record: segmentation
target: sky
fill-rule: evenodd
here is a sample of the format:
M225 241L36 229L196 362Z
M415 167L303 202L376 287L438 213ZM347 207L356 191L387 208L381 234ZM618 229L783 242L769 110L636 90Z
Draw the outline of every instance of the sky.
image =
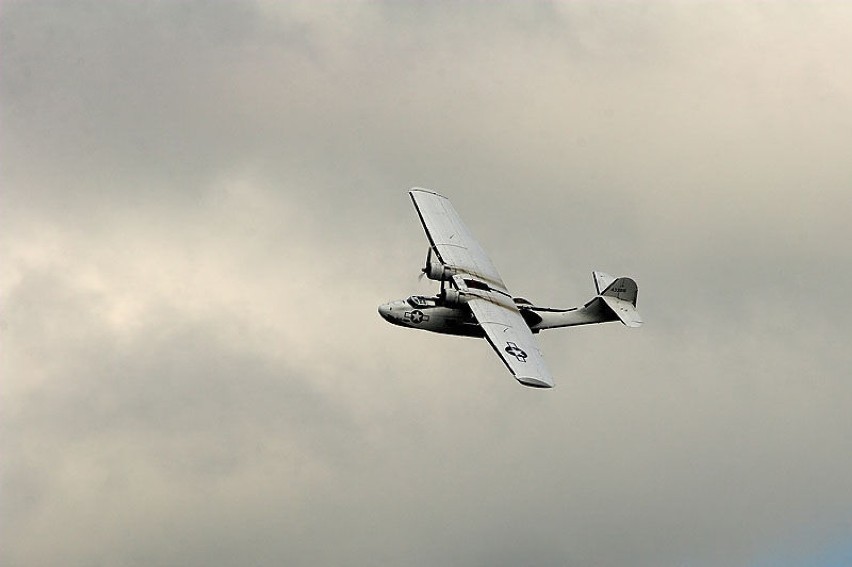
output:
M353 565L836 566L852 564L852 375L850 184L852 180L852 5L845 2L280 2L10 1L0 8L0 555L3 565ZM375 311L385 301L438 291L434 282L417 280L428 246L406 190L425 186L449 196L514 293L551 307L579 306L593 296L592 269L637 279L643 328L612 324L548 331L538 338L558 387L545 391L520 387L483 340L444 336L390 326Z

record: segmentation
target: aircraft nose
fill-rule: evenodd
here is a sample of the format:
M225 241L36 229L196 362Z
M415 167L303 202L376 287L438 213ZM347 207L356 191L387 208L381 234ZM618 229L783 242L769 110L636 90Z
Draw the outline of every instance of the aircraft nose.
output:
M390 320L390 313L392 309L391 304L383 304L378 307L378 311L381 316L386 320Z

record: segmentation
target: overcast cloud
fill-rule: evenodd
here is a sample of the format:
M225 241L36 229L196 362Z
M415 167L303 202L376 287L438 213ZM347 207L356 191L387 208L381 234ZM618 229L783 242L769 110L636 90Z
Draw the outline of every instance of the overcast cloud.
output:
M852 180L852 5L842 2L464 2L10 2L0 12L1 230L0 251L2 558L3 565L418 565L775 566L852 564L852 375L850 184ZM515 293L546 305L573 307L592 296L591 269L637 278L643 329L609 325L547 332L539 338L558 388L543 392L518 386L485 343L390 327L375 313L378 303L436 289L416 277L428 247L406 193L411 186L426 186L450 196Z

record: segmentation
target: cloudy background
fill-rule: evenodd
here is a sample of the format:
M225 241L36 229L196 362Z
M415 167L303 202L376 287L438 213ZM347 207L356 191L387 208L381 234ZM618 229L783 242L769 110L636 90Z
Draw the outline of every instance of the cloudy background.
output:
M2 123L0 282L2 473L0 551L3 565L543 565L836 566L852 564L852 331L850 326L852 174L852 7L848 3L632 2L475 3L10 2L0 12ZM544 305L573 306L591 297L593 268L637 278L646 326L636 331L613 325L554 331L539 336L558 388L543 392L518 386L484 342L393 328L376 315L377 304L436 287L416 278L428 247L405 191L418 184L449 195L515 292Z

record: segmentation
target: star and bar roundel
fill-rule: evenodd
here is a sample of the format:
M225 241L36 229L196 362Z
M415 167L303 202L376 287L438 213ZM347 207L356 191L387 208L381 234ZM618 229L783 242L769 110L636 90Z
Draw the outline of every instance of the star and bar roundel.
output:
M429 320L429 315L425 315L419 310L415 310L404 313L404 320L415 324L419 324L422 322Z
M524 351L513 342L507 342L507 346L504 350L510 355L515 357L519 362L526 362L528 356L526 352Z

